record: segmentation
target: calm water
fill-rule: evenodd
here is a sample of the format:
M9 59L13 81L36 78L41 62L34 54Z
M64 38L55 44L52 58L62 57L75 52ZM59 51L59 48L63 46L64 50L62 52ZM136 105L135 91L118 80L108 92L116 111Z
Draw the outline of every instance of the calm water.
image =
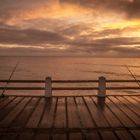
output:
M10 76L16 64L18 63L18 65L11 79L45 79L46 76L50 76L54 79L98 79L99 76L104 76L108 79L134 79L132 75L133 74L134 75L136 79L140 79L140 59L136 58L104 58L82 57L0 57L0 79L9 79ZM8 94L31 94L27 91L23 91L13 92L9 91L5 93ZM133 94L139 91L132 91L126 90L128 91L116 91L120 94L127 93ZM43 91L34 91L30 93L32 94L42 94L45 92ZM133 85L138 86L138 84L137 83L131 84L126 84L122 83L124 84L119 84L124 86L126 85L135 86ZM84 91L84 94L95 93L96 92L90 91ZM83 94L83 92L81 91L76 91L76 93L72 92L70 92L70 93L79 94ZM64 91L60 93L63 94L69 94L69 93L68 91ZM38 84L33 86L43 86L45 85L41 85ZM83 84L90 87L92 85L87 84ZM82 84L81 84L77 86L82 86L84 85ZM112 91L110 92L113 93L117 93L113 91ZM69 84L68 86L74 86ZM59 94L57 93L59 92L55 93L53 94ZM109 91L108 94L110 93Z

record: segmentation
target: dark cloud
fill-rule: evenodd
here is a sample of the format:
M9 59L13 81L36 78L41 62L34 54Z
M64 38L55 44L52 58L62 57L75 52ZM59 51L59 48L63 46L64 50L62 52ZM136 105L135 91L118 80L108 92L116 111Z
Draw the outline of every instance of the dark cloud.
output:
M45 31L32 29L26 29L22 30L18 29L1 28L0 29L0 43L3 44L12 44L29 45L39 45L48 43L55 44L63 42L67 39L58 33L49 31Z
M34 10L39 7L46 6L50 7L48 6L51 4L51 0L21 0L23 1L15 0L0 0L0 22L3 23L8 22L6 21L13 19L11 18L15 18L21 15L24 15L22 14L26 11Z
M119 13L125 13L128 18L140 18L140 0L74 0L76 1L72 0L60 0L61 3L70 3L77 4L77 3L84 7L92 8L98 10L109 11L113 11Z
M76 31L75 30L74 34L78 31L77 36L74 36L74 39L70 39L66 36L68 35L72 35L71 29L73 26L71 28L65 29L60 32L53 32L40 30L30 29L24 29L8 28L10 27L4 28L0 28L0 44L13 45L19 45L19 47L20 48L11 48L13 49L0 47L0 52L1 50L0 56L3 52L3 54L11 52L11 53L16 54L27 54L48 55L55 54L53 55L64 54L62 55L69 54L78 54L93 55L97 56L101 55L114 56L114 53L119 56L122 55L128 56L132 54L132 56L138 56L138 53L140 53L139 47L137 47L140 43L140 38L138 37L122 37L104 38L104 34L106 36L112 35L114 32L114 35L122 32L121 31L121 30L112 29L100 31L98 32L93 31L92 34L89 34L88 37L80 35L79 36L80 30L81 29L82 31L84 27L79 26L74 26ZM21 47L20 46L21 45L26 45L30 46L29 48ZM37 46L44 48L45 49L38 49L34 47ZM103 38L101 39L95 38L99 36ZM61 46L64 46L64 49L60 49Z
M140 18L140 0L59 0L60 4L67 3L71 3L77 5L77 4L81 6L82 7L89 8L98 11L103 12L103 13L107 11L115 12L119 14L121 13L125 14L127 18ZM57 0L21 0L23 1L15 0L0 0L0 22L3 23L4 23L11 19L16 17L17 16L22 15L25 11L29 12L27 11L33 10L33 11L41 7L43 8L45 7L49 8L51 6L49 5L54 5L54 2Z
M107 4L107 8L111 8L109 9L114 10L112 9L117 10L118 14L120 12L125 13L127 18L140 18L140 0L114 0L116 1L112 0L108 0L111 1Z
M111 38L99 39L95 41L98 43L99 43L110 46L113 46L118 45L116 46L121 45L129 45L127 46L132 45L136 45L140 44L140 37L118 37L116 38Z

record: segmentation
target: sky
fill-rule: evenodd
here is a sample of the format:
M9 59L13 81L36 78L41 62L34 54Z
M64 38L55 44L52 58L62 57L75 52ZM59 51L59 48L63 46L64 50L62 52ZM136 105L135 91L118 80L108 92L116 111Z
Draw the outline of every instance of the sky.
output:
M140 51L140 0L19 0L0 0L0 56L9 55L28 56L32 55L51 56L84 56L107 57L139 57Z

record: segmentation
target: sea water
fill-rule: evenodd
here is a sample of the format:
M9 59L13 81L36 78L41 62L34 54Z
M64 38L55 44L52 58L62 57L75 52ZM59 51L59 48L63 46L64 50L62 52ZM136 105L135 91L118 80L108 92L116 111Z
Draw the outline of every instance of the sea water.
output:
M83 57L41 57L37 56L39 57L0 57L0 79L9 79L9 78L13 80L15 79L24 80L32 80L37 79L41 80L46 79L44 78L50 76L55 80L96 80L101 76L107 77L105 78L108 79L121 79L126 80L131 79L135 79L139 80L140 78L140 59L138 58L105 58ZM52 93L55 95L74 95L91 94L95 94L98 92L96 91L56 91ZM19 94L28 95L32 94L39 95L43 95L45 91L5 91L5 94ZM82 83L78 84L74 83L73 84L69 84L63 83L65 84L54 84L54 86L60 86L60 87L64 86L68 87L72 86L98 86L98 84L90 83ZM139 90L122 90L118 91L108 91L107 94L120 94L129 93L127 94L139 93ZM107 85L109 86L138 86L140 85L137 82L133 83L111 83ZM7 86L40 86L44 87L44 84L22 84L15 83L17 84L10 84ZM0 83L1 86L5 85L5 83Z

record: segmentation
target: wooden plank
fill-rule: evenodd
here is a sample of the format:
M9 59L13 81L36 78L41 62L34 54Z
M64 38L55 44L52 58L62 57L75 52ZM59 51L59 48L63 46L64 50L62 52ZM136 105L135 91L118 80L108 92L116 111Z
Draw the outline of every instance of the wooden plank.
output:
M66 140L67 136L66 138L66 134L56 134L54 135L53 136L53 140Z
M81 98L83 97L76 97L75 100L77 108L77 112L82 126L84 128L91 128L95 127L95 124L93 122L89 112L85 104L83 99Z
M132 133L134 137L138 140L140 140L140 130L131 130Z
M136 108L140 109L140 103L136 100L131 97L127 96L124 96L124 98L128 100L131 104L134 104Z
M66 107L65 102L65 98L63 97L59 97L58 100L57 105L56 116L54 126L56 128L66 128L66 110L65 105Z
M131 134L132 133L127 132L129 131L123 130L118 130L120 131L116 131L116 133L120 139L121 140L134 140Z
M1 110L0 111L0 120L4 119L8 114L9 113L21 102L23 98L21 97L16 97L13 101L9 103L6 107Z
M112 112L119 120L125 127L135 127L136 125L127 117L125 113L120 110L115 103L114 103L110 100L109 100L108 96L106 99L106 103L111 110Z
M86 133L86 140L101 140L98 134L99 133L94 132L90 133L92 132L88 133Z
M13 97L7 97L3 98L3 100L4 101L0 102L0 110L5 107L16 98Z
M112 131L103 131L101 132L102 140L117 140L117 138Z
M6 99L7 98L4 98L0 96L0 103ZM1 96L1 92L0 94Z
M38 105L39 98L34 98L36 97L32 98L30 102L29 101L29 105L28 103L27 105L17 119L11 124L13 128L14 127L23 127L27 124L26 123L31 115L32 115L32 113L36 107L37 103Z
M34 140L49 140L49 134L37 134L34 138Z
M10 125L14 119L16 119L21 112L28 102L29 102L30 98L24 98L16 107L12 109L12 110L0 123L0 127L6 127L10 126Z
M16 134L11 134L13 133L9 134L11 133L7 134L9 133L3 135L3 139L1 140L16 140L16 139L18 135Z
M83 138L82 139L82 134L80 133L70 133L69 136L69 140L82 140Z
M86 103L91 113L93 119L96 125L96 126L101 127L109 127L109 125L106 120L104 116L103 111L99 109L98 108L92 98L88 97L84 97Z
M138 108L133 104L123 97L120 96L115 98L119 99L122 103L123 103L129 108L136 114L140 117L140 112Z
M19 136L18 140L32 140L33 136L34 136L33 133L21 133Z
M33 113L30 118L28 122L27 123L26 127L30 128L34 128L38 127L39 124L41 120L40 120L42 115L45 104L45 99L43 98L41 98Z
M52 128L54 120L55 110L57 103L57 99L55 98L49 98L51 99L46 99L45 104L45 111L43 115L42 119L39 125L40 128Z
M101 121L105 121L106 123L107 124L103 127L121 127L122 125L119 120L119 119L116 118L116 117L108 107L105 102L106 102L105 99L101 99L94 97L92 97L92 98L95 103L97 107L95 108L97 108L97 112L101 112L97 114L100 114L100 117L96 119L100 119L98 120L100 124L101 123L103 122Z
M109 97L109 99L113 101L123 113L125 113L128 118L132 121L138 126L140 126L140 118L132 111L124 104L117 99L118 98L113 97Z
M140 96L133 96L131 97L140 103Z
M68 124L69 128L80 128L81 126L77 113L76 106L74 102L74 98L72 97L67 97L67 98L68 112L67 110L68 114Z

